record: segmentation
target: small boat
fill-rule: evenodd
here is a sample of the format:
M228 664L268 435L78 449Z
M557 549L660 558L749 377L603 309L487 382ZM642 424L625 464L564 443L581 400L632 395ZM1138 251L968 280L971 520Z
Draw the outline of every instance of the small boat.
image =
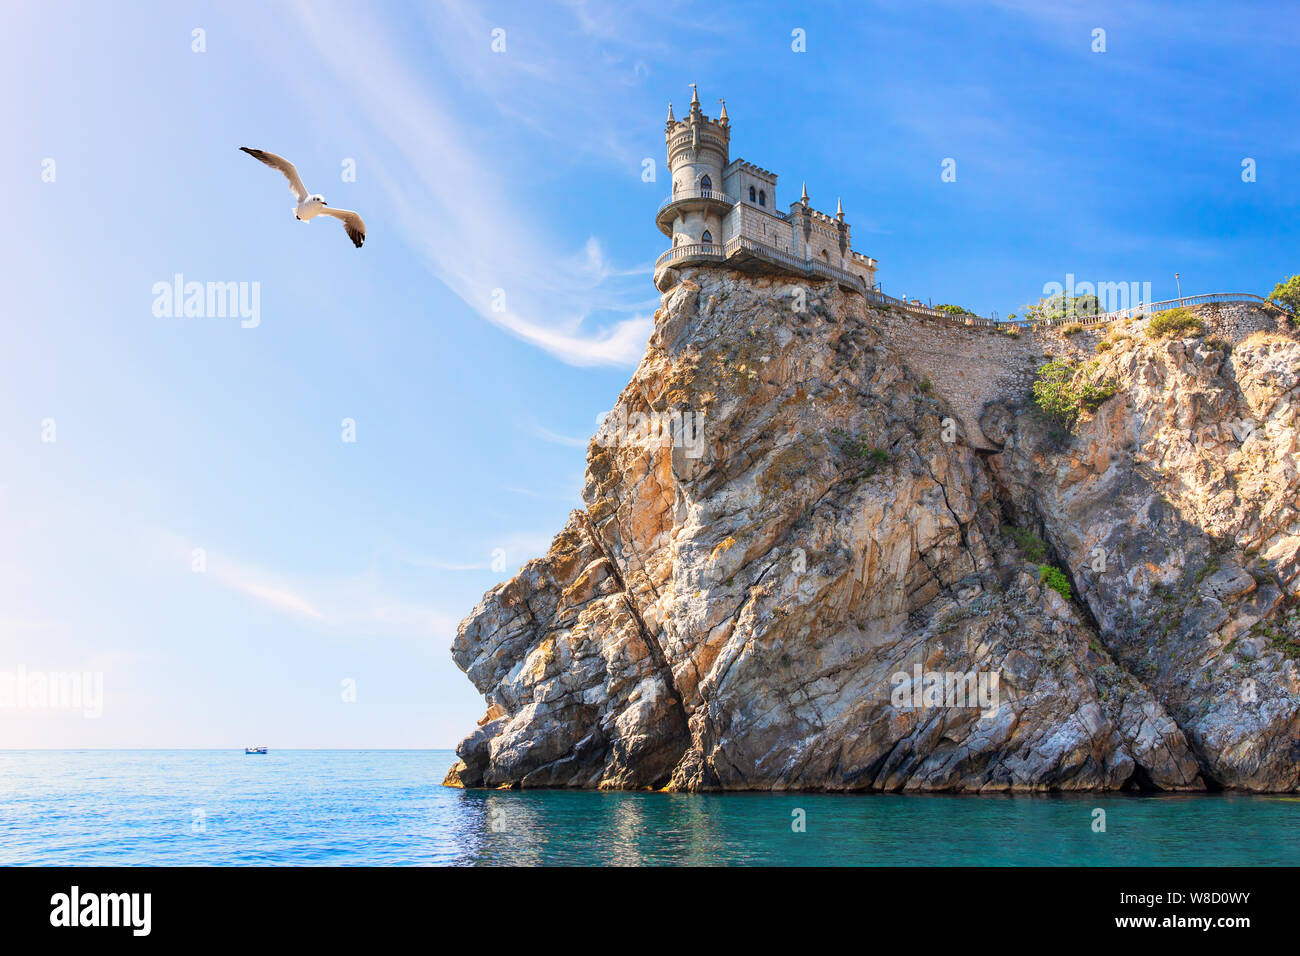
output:
M244 751L246 755L252 755L256 754L260 755L264 755L268 752L266 747L246 747Z

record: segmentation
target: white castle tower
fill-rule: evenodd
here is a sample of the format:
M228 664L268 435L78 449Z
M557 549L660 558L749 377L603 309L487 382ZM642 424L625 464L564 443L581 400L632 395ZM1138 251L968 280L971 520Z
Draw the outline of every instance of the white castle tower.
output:
M805 184L801 199L783 214L776 211L776 174L742 160L729 160L730 122L723 100L717 120L704 116L695 84L691 84L692 98L686 120L676 120L670 103L665 133L668 166L672 179L671 193L658 210L655 223L674 245L656 262L655 283L662 290L675 280L671 270L682 265L726 262L726 266L755 272L772 271L832 279L857 291L875 290L876 260L851 250L850 229L840 205L834 218L811 208Z
M716 122L703 114L695 85L691 83L692 99L686 121L676 121L670 104L665 134L668 166L672 179L671 196L660 208L656 221L661 231L672 238L674 246L682 244L721 244L723 235L723 221L735 203L727 199L724 184L724 172L728 166L730 133L724 104Z

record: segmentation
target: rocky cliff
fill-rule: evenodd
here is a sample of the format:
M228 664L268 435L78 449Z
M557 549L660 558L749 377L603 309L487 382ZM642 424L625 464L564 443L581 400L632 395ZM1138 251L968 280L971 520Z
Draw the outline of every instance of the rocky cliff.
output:
M931 379L890 316L835 285L702 269L684 270L666 292L645 357L588 451L584 501L544 555L489 592L459 628L452 654L490 705L478 730L461 743L448 785L706 789L948 790L1300 788L1300 520L1297 467L1300 338L1279 314L1202 315L1204 329L1185 338L1150 338L1142 321L1099 335L1046 335L1006 344L1016 362L1066 359L1075 378L1106 386L1068 430L1012 391L973 404L956 372ZM972 355L985 353L999 333L969 330ZM994 377L1004 383L1025 374L1019 366Z

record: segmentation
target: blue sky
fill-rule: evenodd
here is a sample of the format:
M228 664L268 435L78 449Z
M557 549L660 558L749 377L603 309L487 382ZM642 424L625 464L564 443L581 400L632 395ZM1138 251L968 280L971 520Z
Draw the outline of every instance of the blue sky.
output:
M541 552L579 498L586 440L640 358L657 300L649 270L666 243L652 219L665 190L663 124L669 99L683 112L695 81L710 115L724 96L733 124L732 153L778 173L782 208L806 178L814 206L831 211L841 196L857 249L878 258L883 290L1007 315L1071 272L1084 281L1151 282L1155 298L1209 291L1266 292L1299 267L1298 16L1293 6L1105 3L587 4L38 4L12 0L0 10L1 117L10 147L0 153L6 224L0 243L6 301L0 372L0 669L103 672L103 716L0 709L0 747L443 747L471 730L483 703L449 658L454 627L489 587ZM187 280L258 283L259 319L155 317L153 287L179 273ZM335 221L295 222L284 180L237 150L247 144L295 160L309 188L366 217L368 242L356 251ZM956 160L957 182L940 181L943 159ZM643 158L656 161L658 181L642 181ZM805 30L806 52L791 51L792 30ZM1255 160L1257 181L1241 181L1244 158ZM355 680L356 703L342 701L342 681ZM1106 52L1092 52L1095 28L1106 30ZM492 52L492 30L505 30L505 52Z

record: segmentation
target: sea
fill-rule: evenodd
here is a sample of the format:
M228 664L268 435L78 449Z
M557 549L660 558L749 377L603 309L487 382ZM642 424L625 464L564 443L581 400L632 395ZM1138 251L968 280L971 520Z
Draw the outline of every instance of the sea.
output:
M455 754L445 750L275 750L258 757L236 750L0 750L0 865L177 865L430 866L577 865L1010 866L1031 865L1135 866L1300 865L1300 796L1227 794L946 795L767 793L697 794L549 791L466 791L440 786Z

